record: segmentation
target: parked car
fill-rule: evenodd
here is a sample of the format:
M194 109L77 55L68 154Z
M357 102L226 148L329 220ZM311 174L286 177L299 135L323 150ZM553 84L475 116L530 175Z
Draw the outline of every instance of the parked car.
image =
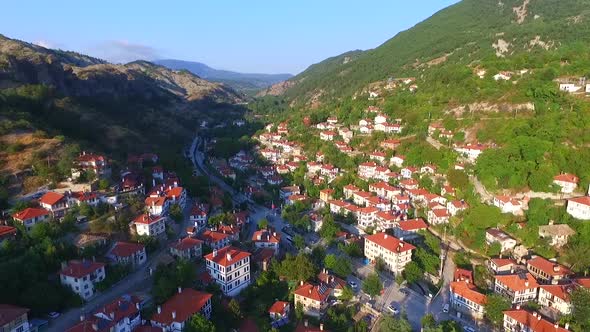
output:
M60 313L58 312L50 312L48 315L49 318L54 319L59 317L60 315Z
M475 332L475 329L473 327L467 326L463 326L463 331L466 332Z
M399 310L396 306L396 303L395 302L391 302L389 306L388 305L388 310L392 312L395 315L399 314Z
M446 313L450 312L449 311L449 305L450 304L446 303L443 308L443 312Z
M349 281L348 283L351 288L356 289L357 289L358 286L356 282L352 281Z

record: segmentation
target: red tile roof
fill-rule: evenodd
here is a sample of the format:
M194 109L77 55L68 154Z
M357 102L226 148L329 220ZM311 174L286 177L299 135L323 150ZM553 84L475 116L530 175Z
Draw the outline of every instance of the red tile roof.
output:
M423 219L419 218L415 219L412 219L404 221L400 221L398 225L399 228L405 231L412 231L416 230L427 229L428 227L426 223Z
M410 250L414 250L415 248L414 246L406 242L402 241L395 237L382 232L371 235L366 235L365 239L374 243L392 252L404 252Z
M251 253L239 249L235 247L230 246L226 246L205 256L205 259L212 261L220 265L225 267L230 265L247 257L251 256Z
M166 202L167 198L165 197L147 197L145 200L145 205L148 206L164 206Z
M91 316L90 316L83 321L66 330L66 332L83 332L94 331L92 327L93 323L100 327L98 331L108 331L120 321L127 317L135 316L139 311L136 305L140 303L140 299L134 296L129 298L121 297L99 309ZM105 317L109 317L109 320L96 316L96 314L101 314ZM112 313L114 317L111 321L110 316Z
M147 214L143 214L138 216L134 219L134 223L144 224L148 224L147 225L155 223L161 220L163 218L158 216L154 217L153 217Z
M252 242L257 242L280 243L281 236L275 232L271 232L267 230L259 230L254 233L252 237Z
M141 244L137 243L125 242L117 242L111 251L111 255L112 254L119 257L128 257L138 252L145 250L145 246Z
M530 273L526 273L526 279L521 279L519 275L515 274L509 275L495 275L496 282L497 281L504 285L509 289L513 291L525 291L523 290L538 288L538 284L536 280ZM526 285L528 281L528 286Z
M13 218L22 221L30 219L41 216L45 216L49 215L49 211L39 208L27 208L23 210L12 215Z
M297 288L294 292L294 294L317 301L321 302L327 300L327 299L331 292L331 289L326 286L314 285L309 283L305 283Z
M565 174L561 174L554 177L554 181L559 181L573 183L577 184L579 182L579 178L575 175L567 173L563 173Z
M229 235L225 233L214 231L207 230L198 237L202 240L208 243L214 243L226 239Z
M39 200L40 203L42 203L50 205L54 205L64 198L65 197L61 194L54 192L48 192L42 196Z
M571 291L575 289L575 286L571 284L567 285L540 285L539 287L545 291L567 302L571 301L570 300L570 295Z
M197 246L202 246L203 241L190 237L186 237L181 240L178 241L171 244L170 247L174 248L180 251L188 250Z
M540 256L534 258L527 261L527 267L530 265L544 272L548 275L553 277L558 276L566 276L572 273L570 269L562 265L544 258Z
M12 235L16 234L17 230L15 227L10 226L0 225L0 238L4 237L5 236Z
M463 281L457 282L451 282L450 286L451 292L452 292L462 297L480 305L484 305L486 302L486 296L478 292L475 287L471 284Z
M184 191L183 187L175 187L166 191L166 196L169 198L173 198L175 197L177 199L181 197Z
M0 304L0 326L4 326L18 318L24 314L28 313L29 309L24 308L8 304Z
M516 265L516 261L512 259L502 258L492 258L491 260L497 267L501 267L509 265Z
M555 324L541 317L540 320L538 314L535 315L523 309L515 309L511 310L504 311L504 315L505 315L526 326L533 332L566 332L569 331L562 327L555 328Z
M207 302L211 299L212 295L208 293L199 291L189 288L185 288L181 290L181 292L176 294L162 305L160 313L155 313L150 319L164 325L170 326L174 322L183 322L189 319L193 315L201 311L206 306ZM172 316L173 311L177 315L174 320Z
M284 314L287 307L288 308L290 306L289 302L281 301L277 301L270 307L269 312L270 313Z
M81 278L94 272L100 269L100 268L104 268L105 264L103 263L85 260L84 261L76 260L71 260L67 265L67 266L60 271L60 274L76 278Z
M568 199L568 201L571 201L588 206L590 206L590 196L584 196L580 197L577 197Z
M74 192L71 194L72 198L82 202L94 200L98 198L98 194L94 192Z

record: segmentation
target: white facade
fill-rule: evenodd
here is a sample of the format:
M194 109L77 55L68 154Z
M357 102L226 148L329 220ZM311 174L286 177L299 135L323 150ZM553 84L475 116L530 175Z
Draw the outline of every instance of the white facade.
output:
M67 268L63 270L60 274L60 278L61 284L70 288L74 292L79 295L82 299L87 300L91 298L95 293L94 284L104 280L106 275L105 276L105 271L104 264L100 264L100 267L97 267L97 269L89 273L81 275L74 275L67 273L63 272L67 272ZM82 262L79 264L97 264L90 262Z
M161 217L159 218L151 219L151 222L146 223L142 222L135 222L136 228L136 232L138 235L157 236L165 232L165 217Z
M567 203L567 213L577 219L584 220L590 220L590 197L581 198L569 199Z
M407 264L412 261L412 251L415 247L392 236L384 233L379 233L374 235L365 237L365 244L364 253L366 258L373 262L380 257L385 263L385 269L396 275L403 272L404 269Z
M250 283L250 254L245 255L242 259L238 253L238 259L228 256L222 261L228 264L220 264L216 263L217 255L229 255L229 253L226 253L227 249L218 250L222 253L218 253L216 249L211 255L206 256L206 266L209 274L216 282L220 287L225 296L235 296L240 293L241 290L247 287Z
M572 310L572 305L568 299L569 295L565 285L541 285L539 288L538 301L539 305L545 307L552 308L558 311L563 315L567 315L571 314ZM561 295L565 295L563 299ZM557 293L561 296L556 296ZM563 288L563 290L559 289Z

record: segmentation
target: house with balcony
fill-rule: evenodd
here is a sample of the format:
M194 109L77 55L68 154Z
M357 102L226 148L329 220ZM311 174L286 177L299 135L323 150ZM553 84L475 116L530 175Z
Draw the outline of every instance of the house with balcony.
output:
M39 203L42 208L48 211L50 211L54 218L60 218L64 216L69 208L68 201L67 197L59 193L50 191L46 193L39 199Z
M169 249L170 254L174 257L190 261L199 260L202 256L202 247L203 241L195 238L190 237L186 237L175 242L170 244Z
M213 252L205 256L207 270L210 275L220 287L224 295L229 296L236 296L245 288L250 284L250 253L234 247L228 246L220 249L214 249Z
M129 331L133 331L141 325L141 301L137 296L124 295L101 307L90 314L82 315L80 322L65 331L68 332L81 332L104 331L113 331L118 332Z
M522 272L517 274L499 275L494 275L494 292L499 294L509 299L511 303L515 304L524 303L535 300L537 297L539 285L533 276L529 273Z
M211 302L212 294L195 290L190 288L179 288L177 293L160 306L156 306L156 311L152 316L150 320L152 326L157 327L167 332L179 332L184 330L187 323L194 314L202 314L206 319L210 318L212 310L212 304Z
M62 268L60 272L60 278L61 284L69 288L83 299L88 300L94 296L95 292L95 284L104 280L106 276L105 271L105 264L103 263L87 260L73 260L66 263L62 263Z
M127 242L120 242L122 241L116 243L107 255L111 260L117 264L129 265L136 268L144 264L147 260L147 256L145 247L143 244Z
M560 283L566 279L573 274L571 270L565 266L540 256L537 256L528 260L526 263L527 270L536 278L539 283L544 284L556 284Z
M139 235L144 235L149 236L156 237L160 236L165 233L166 217L155 215L143 214L138 216L132 221L135 226L135 232Z
M562 328L557 322L553 322L543 317L538 312L531 312L516 305L515 309L512 309L504 311L503 327L505 332L569 332L569 324L565 324Z
M12 215L13 221L23 224L23 225L28 232L36 225L43 222L47 221L50 216L50 212L44 209L38 208L27 208L23 210Z

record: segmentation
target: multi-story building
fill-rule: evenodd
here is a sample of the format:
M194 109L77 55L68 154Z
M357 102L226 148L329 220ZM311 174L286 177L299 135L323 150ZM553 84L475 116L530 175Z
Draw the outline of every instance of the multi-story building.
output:
M294 292L294 303L296 308L300 304L302 305L304 314L310 316L319 318L324 314L328 307L328 299L332 290L325 284L314 285L309 283L305 283L301 282L299 287Z
M516 240L502 230L495 228L491 228L486 231L486 242L489 246L494 243L499 243L501 247L501 252L505 252L511 250L515 248L517 244Z
M502 275L495 275L494 291L508 298L513 304L524 303L530 301L535 300L537 296L539 285L533 276L529 273L523 273L516 274Z
M279 233L273 232L269 230L264 229L255 232L252 238L252 242L255 244L256 248L268 248L273 249L276 255L279 250L280 243L281 237Z
M486 297L485 295L477 291L476 287L471 282L471 280L462 280L451 282L450 286L451 306L456 310L477 319L482 319L485 311Z
M124 242L117 242L111 250L108 256L109 257L118 264L122 264L129 265L135 267L142 265L147 261L147 257L146 250L144 245L138 243Z
M153 216L162 216L167 214L169 210L170 206L170 200L166 197L159 196L157 197L147 197L145 200L145 206L149 214Z
M580 197L571 198L567 200L567 210L566 208L567 213L577 219L584 220L590 220L590 196L584 196Z
M519 307L521 306L515 306L517 308L504 311L504 318L503 323L504 331L509 332L563 332L569 332L569 323L562 327L558 325L560 324L551 322L536 312L530 312Z
M209 319L211 314L212 308L211 300L212 294L207 293L188 288L183 289L179 287L177 293L163 304L157 307L155 312L151 318L151 325L162 329L167 332L179 332L183 331L188 320L195 314L200 314Z
M289 302L281 301L277 301L269 308L269 312L270 318L274 321L282 320L284 319L288 319L290 311L290 304Z
M36 225L40 223L44 222L49 218L50 214L47 210L39 208L27 208L23 210L12 215L13 219L17 222L22 223L27 231L29 231Z
M220 249L227 246L231 243L231 237L227 234L222 232L207 230L202 233L199 237L204 243L212 249Z
M566 285L540 285L539 289L538 300L539 305L558 311L561 315L567 315L571 314L572 310L572 305L570 295L575 288L574 284L570 284Z
M407 264L412 261L412 252L415 248L414 246L384 232L366 236L364 250L365 255L371 262L375 262L376 259L380 257L385 262L385 269L395 275L397 275L402 272Z
M60 272L60 280L62 284L70 288L83 299L86 300L90 299L95 293L95 283L105 280L105 264L93 261L85 260L73 260L66 263L62 263L62 268Z
M576 175L565 173L554 176L553 183L557 185L561 188L561 192L564 193L572 193L576 188L578 184L579 180L579 179Z
M39 199L39 203L42 208L46 210L51 212L54 217L59 218L64 216L67 211L69 207L67 198L63 195L59 193L53 192L47 192Z
M155 237L165 232L166 221L166 217L160 216L154 216L147 214L142 214L135 218L133 222L136 228L136 233L139 235L143 235Z
M539 283L546 284L558 284L572 274L572 271L568 268L562 265L544 258L540 256L537 256L527 261L527 270L536 278Z
M93 331L126 332L134 331L141 323L141 300L134 296L125 295L104 306L97 310L89 316L81 316L81 321L67 330L65 332L89 332Z
M175 257L187 260L193 260L198 259L202 257L202 247L203 241L190 237L184 237L186 238L180 239L176 242L172 243L169 248L171 255Z
M8 304L0 304L0 331L13 332L29 332L31 327L28 320L28 315L29 309L24 308Z
M240 293L241 290L247 287L250 283L250 253L231 246L227 246L218 250L214 248L213 252L205 256L206 264L209 275L219 284L222 291L226 296L234 296Z

